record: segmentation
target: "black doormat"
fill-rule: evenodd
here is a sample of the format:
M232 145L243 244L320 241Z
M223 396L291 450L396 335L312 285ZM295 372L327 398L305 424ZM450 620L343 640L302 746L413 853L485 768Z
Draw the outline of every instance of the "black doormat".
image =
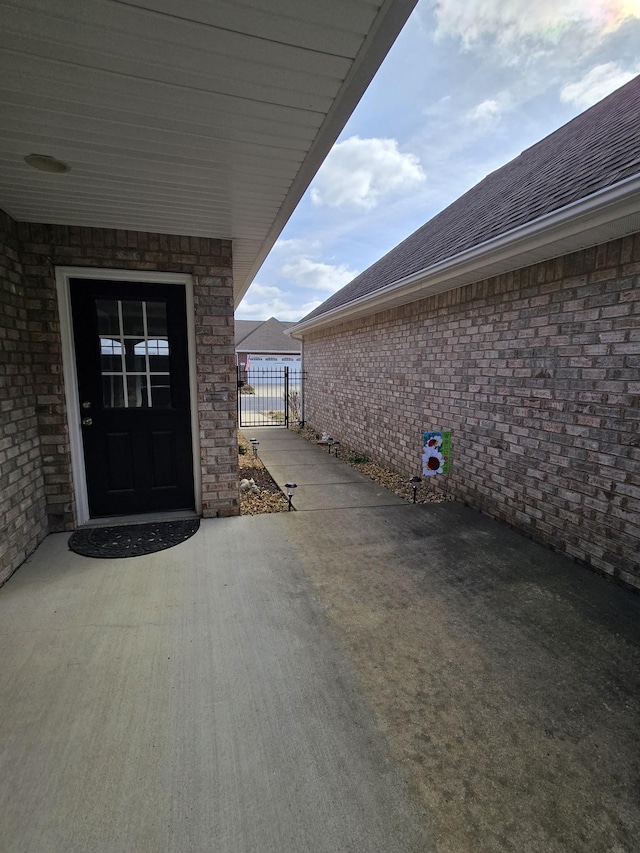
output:
M84 556L99 558L121 558L139 556L167 549L184 542L196 533L200 524L200 518L193 519L104 527L92 527L79 529L72 534L68 543L70 550Z

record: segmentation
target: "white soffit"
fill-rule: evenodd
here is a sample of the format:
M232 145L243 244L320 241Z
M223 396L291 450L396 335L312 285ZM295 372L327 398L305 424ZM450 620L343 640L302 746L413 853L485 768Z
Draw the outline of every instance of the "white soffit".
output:
M235 299L238 303L415 5L415 0L89 0L0 0L0 207L18 221L128 229L234 240ZM65 175L37 171L22 158L32 153L55 157L72 167Z

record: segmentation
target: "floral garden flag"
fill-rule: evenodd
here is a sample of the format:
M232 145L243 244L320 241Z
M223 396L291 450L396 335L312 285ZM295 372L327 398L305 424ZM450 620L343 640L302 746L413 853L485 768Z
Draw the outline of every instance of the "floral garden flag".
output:
M438 474L449 473L450 467L451 445L451 431L424 431L423 437L422 472L424 476L432 476Z

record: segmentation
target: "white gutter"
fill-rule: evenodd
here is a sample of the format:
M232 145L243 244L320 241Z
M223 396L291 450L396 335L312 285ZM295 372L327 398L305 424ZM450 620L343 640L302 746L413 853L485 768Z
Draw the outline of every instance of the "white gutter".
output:
M496 237L375 291L306 321L302 321L287 331L291 336L301 339L306 332L374 313L493 276L607 241L640 230L640 174L638 174Z

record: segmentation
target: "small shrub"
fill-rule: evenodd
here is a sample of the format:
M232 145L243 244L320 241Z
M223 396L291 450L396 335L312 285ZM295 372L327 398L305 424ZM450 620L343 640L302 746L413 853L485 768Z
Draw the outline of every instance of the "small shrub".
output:
M294 390L289 393L289 398L288 402L289 406L289 418L294 421L299 421L300 419L301 404L300 393ZM284 395L285 403L286 405L286 395Z
M239 444L238 447L238 451L239 455L246 455L247 451L247 447L243 444Z
M353 453L348 457L348 461L353 464L361 464L369 462L369 458L365 455L357 453Z

